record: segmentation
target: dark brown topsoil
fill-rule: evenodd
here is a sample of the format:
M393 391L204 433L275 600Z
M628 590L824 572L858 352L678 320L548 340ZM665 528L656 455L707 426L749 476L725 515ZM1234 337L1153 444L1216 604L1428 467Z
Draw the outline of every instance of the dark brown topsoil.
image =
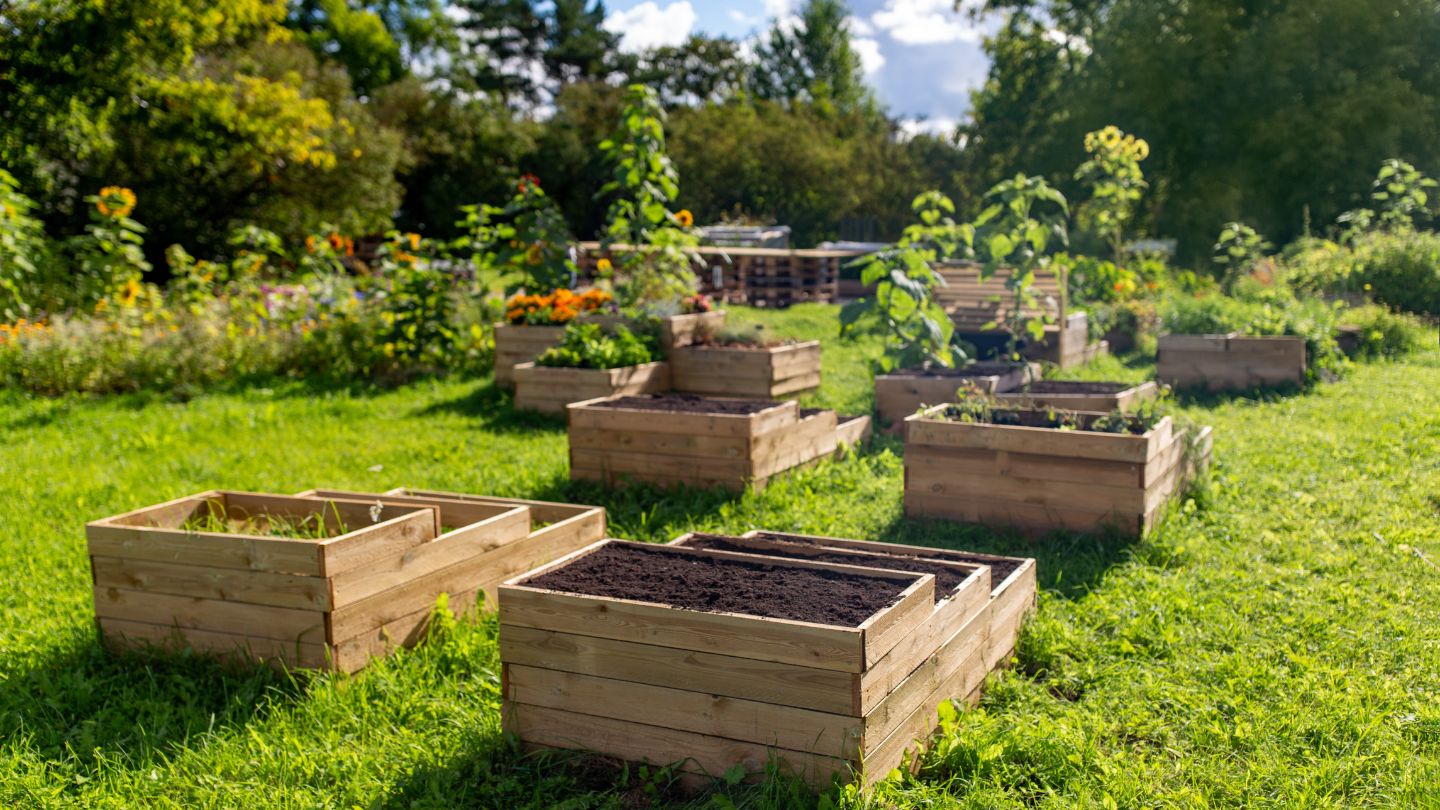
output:
M961 368L951 368L941 367L901 369L890 373L895 376L934 378L963 378L1004 375L1013 372L1019 367L1015 364L1000 362L980 362Z
M735 613L848 627L857 627L880 610L896 602L909 582L814 569L787 567L689 554L673 549L613 543L561 567L529 580L524 584L550 590L657 603L688 610Z
M936 579L935 602L942 601L967 578L970 572L919 557L865 553L849 553L842 551L808 552L802 549L817 547L812 544L775 540L769 540L763 550L739 543L726 536L698 534L685 543L685 547L790 558L836 564L851 565L917 573L932 573Z
M1007 558L995 559L966 552L947 549L934 549L938 553L943 553L942 560L991 566L992 588L997 588L1017 570L1025 560L1017 558ZM761 532L756 538L764 540L799 544L820 545L814 540L801 536ZM939 581L937 576L937 592L939 589Z
M762 412L782 403L765 400L734 400L730 399L716 400L694 395L670 394L656 394L647 396L628 396L595 404L593 407L634 409L682 413L695 413L733 415L748 415Z
M1022 394L1026 393L1039 394L1116 394L1134 387L1128 383L1079 381L1038 381L1012 393Z

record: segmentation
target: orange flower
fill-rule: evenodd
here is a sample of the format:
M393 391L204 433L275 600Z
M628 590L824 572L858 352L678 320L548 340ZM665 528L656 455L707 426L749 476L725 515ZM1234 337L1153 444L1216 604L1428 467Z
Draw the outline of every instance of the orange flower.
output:
M539 178L533 174L527 173L521 177L517 185L517 191L522 194L528 193L532 187L538 189L540 186Z
M313 235L307 235L305 239L305 247L307 252L312 254L315 252L316 240Z
M96 209L102 216L118 218L130 216L137 202L137 198L134 192L128 188L117 186L107 186L101 190L96 201Z
M406 238L409 242L411 250L418 250L420 245L421 237L418 233L411 232L406 234Z
M675 214L675 218L680 227L685 228L689 228L693 226L694 222L694 215L687 209L682 209Z
M347 257L353 257L355 253L355 244L353 238L346 237L344 240L344 252Z
M338 232L333 232L326 238L332 250L339 251L343 249L344 245L343 237Z

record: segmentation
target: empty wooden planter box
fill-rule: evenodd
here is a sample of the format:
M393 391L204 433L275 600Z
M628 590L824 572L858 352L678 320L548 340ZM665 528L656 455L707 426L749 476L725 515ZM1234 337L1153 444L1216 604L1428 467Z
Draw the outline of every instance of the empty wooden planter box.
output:
M676 348L669 352L674 391L706 395L741 397L774 398L796 394L817 388L821 381L821 345L818 340L775 346L724 346L694 345Z
M662 344L667 350L692 345L703 335L716 333L724 326L726 315L724 309L709 312L684 314L669 316L662 319Z
M1231 333L1216 335L1161 335L1158 340L1156 376L1159 380L1178 389L1203 389L1214 392L1286 385L1300 386L1305 382L1307 358L1304 338L1294 336L1247 336Z
M776 402L673 395L654 397L619 397L575 403L568 408L571 479L615 485L631 481L740 489L750 486L762 487L774 475L834 454L842 443L857 443L869 432L868 416L840 421L833 410L802 410L794 401Z
M505 727L527 744L594 751L628 760L667 764L684 760L680 769L716 777L738 764L751 774L762 772L772 755L811 784L827 785L832 775L880 779L900 762L904 751L933 728L939 699L970 696L984 678L992 570L985 565L928 562L928 569L948 568L947 588L937 595L935 574L684 547L693 537L676 547L607 541L500 587L500 608ZM841 616L837 607L862 590L868 603ZM673 575L681 582L657 598L654 582Z
M947 406L938 406L906 419L904 504L906 515L935 517L988 525L1014 527L1036 534L1057 530L1090 531L1108 529L1131 534L1141 534L1157 520L1169 498L1182 489L1194 470L1208 460L1212 432L1205 426L1194 439L1175 429L1169 416L1142 435L952 421L942 417ZM1080 413L1076 417L1088 422L1104 415ZM1018 411L1037 420L1043 412Z
M527 506L449 502L426 504L213 491L90 523L87 527L97 621L105 642L113 646L173 646L240 659L350 672L363 668L373 655L385 654L429 616L440 593L473 589L479 581L453 577L454 567L529 536L532 518Z
M611 369L588 369L540 366L531 361L514 367L515 390L514 405L515 409L557 414L565 413L567 404L604 397L658 393L670 390L671 384L670 365L664 361Z
M440 571L431 585L440 584L449 595L449 607L458 615L470 609L484 593L485 603L494 608L500 583L600 540L606 536L606 512L601 507L402 488L377 494L334 490L314 490L301 494L305 496L381 502L388 505L456 506L476 505L486 508L524 508L529 510L531 524L525 536L467 557ZM414 564L417 555L413 553L400 564ZM423 625L416 625L417 632L424 629ZM419 640L417 635L406 640Z
M1130 383L1043 380L1038 381L1006 393L995 394L993 398L998 403L1008 407L1053 408L1065 410L1108 413L1115 411L1133 411L1144 402L1154 400L1158 394L1158 387L1154 382Z
M1037 364L1019 364L999 362L980 362L963 368L906 369L875 376L876 413L883 424L897 425L924 406L955 402L959 388L967 386L987 395L1012 391L1027 383L1039 379L1041 371Z

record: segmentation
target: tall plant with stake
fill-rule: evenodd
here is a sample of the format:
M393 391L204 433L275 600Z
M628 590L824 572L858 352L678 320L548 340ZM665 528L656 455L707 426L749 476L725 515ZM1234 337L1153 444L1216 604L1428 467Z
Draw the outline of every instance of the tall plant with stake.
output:
M1047 310L1038 318L1026 314L1041 309L1034 287L1036 273L1051 266L1050 248L1068 246L1067 218L1069 213L1066 197L1042 178L1019 174L990 188L985 198L987 205L973 222L975 244L982 258L981 281L995 277L1001 269L1008 269L1005 284L1010 299L1000 320L987 324L987 328L1003 328L1008 334L1006 350L1009 359L1019 359L1018 340L1023 333L1036 341L1043 339L1045 323L1052 319ZM1062 277L1060 287L1064 291L1066 284Z
M618 245L625 247L615 256L616 296L622 306L648 306L675 302L696 290L697 281L692 268L698 238L692 233L693 217L688 210L671 211L679 192L678 174L667 153L664 127L665 113L653 88L634 84L627 90L619 133L599 145L611 169L611 179L600 190L596 197L612 197L600 246L606 253Z
M457 224L464 234L451 244L456 250L471 251L477 276L487 273L499 277L513 286L515 281L530 294L547 294L558 288L571 286L578 272L570 251L573 241L563 215L552 199L545 194L537 177L527 174L518 179L515 193L506 205L469 205L461 207L462 217Z
M953 323L934 298L934 289L945 286L944 278L934 271L933 262L970 254L974 231L970 225L954 222L955 204L940 191L928 191L917 196L911 205L919 220L905 229L900 240L890 247L857 260L863 283L876 285L876 295L849 303L841 310L841 335L853 334L863 323L877 324L885 331L885 349L879 365L883 371L926 365L955 366L968 359L953 341Z

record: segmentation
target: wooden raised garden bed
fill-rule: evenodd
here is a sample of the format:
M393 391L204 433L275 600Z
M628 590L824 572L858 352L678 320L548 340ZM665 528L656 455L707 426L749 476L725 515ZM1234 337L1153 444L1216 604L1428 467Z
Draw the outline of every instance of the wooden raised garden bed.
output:
M685 547L710 540L744 544L753 540L691 536L675 547L606 541L500 587L501 654L504 670L504 726L529 745L594 751L628 760L680 764L681 771L718 776L738 765L757 775L772 757L812 784L827 785L832 775L880 779L935 725L935 704L946 697L967 698L983 680L992 588L989 566L936 560L890 567L863 567L792 557ZM916 647L916 638L943 639L926 650ZM865 563L883 559L879 555L852 558Z
M1066 410L1095 412L1132 411L1144 402L1154 400L1158 394L1158 386L1153 382L1134 384L1129 383L1045 380L1035 382L1016 390L992 395L996 403L1007 407L1054 408Z
M1210 427L1201 428L1194 439L1175 429L1168 415L1142 435L1026 426L1043 423L1044 411L1012 410L1020 424L965 423L944 418L948 406L938 406L906 419L904 504L906 515L946 518L966 522L1016 527L1036 534L1061 529L1088 531L1106 528L1129 534L1141 534L1155 522L1169 499L1183 488L1195 469L1207 462L1211 440ZM1104 414L1082 412L1074 415L1084 425L1100 418Z
M773 398L796 394L818 388L821 380L821 343L816 340L773 346L744 346L694 345L672 349L669 354L674 390L686 393L719 396Z
M561 342L565 326L553 326L519 325L503 323L494 326L495 350L494 373L497 387L513 390L515 383L514 367L532 361L547 350Z
M526 505L448 502L425 503L288 496L212 491L94 522L87 526L97 622L107 646L184 647L233 659L352 672L395 646L389 639L404 638L426 620L439 594L476 588L480 577L456 576L456 567L530 535L532 514Z
M1001 362L979 362L963 368L904 369L875 377L876 412L882 423L896 425L925 406L955 402L958 390L963 386L970 386L980 393L993 394L1011 391L1040 378L1040 367L1035 364L1020 364Z
M623 395L641 395L668 391L671 386L670 365L664 361L612 369L589 369L539 366L533 362L525 362L514 367L515 392L514 407L518 410L532 410L544 413L564 413L568 404L596 398Z
M694 486L742 489L748 486L762 487L773 475L834 455L840 444L861 441L868 430L869 417L839 420L834 411L801 409L793 400L783 402L731 399L712 399L686 395L605 398L571 404L568 408L571 478L614 485L633 480L665 485L686 484Z
M1216 335L1161 335L1158 340L1156 373L1159 380L1180 389L1200 388L1213 392L1285 385L1304 385L1307 359L1304 338L1294 336L1242 336L1237 333Z
M515 387L515 367L534 360L548 349L561 343L565 326L539 326L502 323L495 325L495 381L497 386L509 390ZM661 319L662 346L666 349L691 345L698 335L723 327L726 312L722 311L669 316ZM584 318L587 322L610 323L625 323L623 319L615 316L591 315Z

